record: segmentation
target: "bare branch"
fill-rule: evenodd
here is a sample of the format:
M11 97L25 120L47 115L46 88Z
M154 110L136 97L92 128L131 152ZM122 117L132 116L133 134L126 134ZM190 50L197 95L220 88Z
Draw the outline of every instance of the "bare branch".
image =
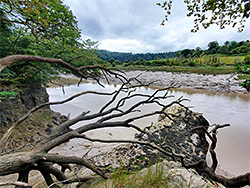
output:
M195 163L184 165L185 167L190 168L197 168L200 174L204 173L208 175L212 180L220 183L227 187L241 187L246 185L250 185L250 173L245 173L247 174L242 175L232 178L226 178L223 176L215 174L215 171L217 167L218 163L218 162L215 151L214 151L216 147L217 141L217 130L220 128L222 128L230 126L229 124L224 124L222 125L215 125L215 127L210 131L212 134L212 135L203 127L201 126L195 127L194 126L193 131L199 129L203 130L205 134L209 137L212 142L209 150L212 157L212 166L210 167L207 166L207 164L206 160L201 160Z
M10 136L14 130L15 129L23 122L33 113L42 108L46 106L52 105L56 105L65 103L70 101L80 96L87 94L105 95L113 95L113 93L107 93L91 91L85 91L80 93L79 93L72 96L62 101L51 102L47 102L39 105L33 108L26 114L11 126L5 133L0 140L0 146L2 146L7 140Z
M24 182L15 181L17 182L0 182L0 187L3 186L7 186L11 185L23 187L30 188L32 188L32 186L27 183L22 183Z
M182 162L184 158L184 156L183 155L175 153L175 151L174 149L170 147L168 148L171 148L171 152L169 152L156 145L149 142L145 142L133 140L106 140L93 138L87 137L87 136L83 134L79 134L78 137L78 138L82 138L93 142L110 143L129 143L142 145L152 147L150 148L155 149L159 151L165 155L171 157L175 160L175 158L179 158Z
M52 183L48 188L49 188L55 185L62 184L69 184L73 183L78 182L84 183L90 180L97 179L101 177L99 176L86 176L82 177L75 177L69 178L63 181L60 181Z
M38 157L42 157L44 162L62 163L69 163L82 165L86 167L87 168L91 169L91 170L105 179L109 179L108 178L102 171L89 161L83 158L81 158L73 156L63 156L54 154L42 153L38 153L34 155Z

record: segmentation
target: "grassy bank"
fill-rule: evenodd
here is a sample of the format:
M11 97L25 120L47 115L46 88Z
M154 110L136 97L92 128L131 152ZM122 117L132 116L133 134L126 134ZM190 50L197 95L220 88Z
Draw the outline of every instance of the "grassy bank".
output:
M215 74L213 75L222 74L230 74L236 72L235 66L242 63L246 56L227 56L211 55L207 55L202 57L196 58L187 58L181 57L175 58L171 58L152 60L148 61L141 59L137 61L133 61L124 63L116 61L112 63L111 62L112 66L122 70L129 71L134 70L151 71L155 71L178 72L190 73L205 74Z
M217 67L207 66L198 66L194 67L186 66L148 66L138 65L125 67L120 65L115 67L117 68L126 71L140 70L143 71L160 71L173 72L177 72L184 73L182 72L188 73L207 74L215 74L213 75L222 74L230 74L235 72L236 71L234 67L235 66L221 66Z

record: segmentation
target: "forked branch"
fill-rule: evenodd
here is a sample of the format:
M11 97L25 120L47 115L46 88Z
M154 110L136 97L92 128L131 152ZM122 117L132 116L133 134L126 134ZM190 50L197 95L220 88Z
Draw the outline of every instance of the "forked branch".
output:
M214 128L209 133L204 127L200 126L193 128L193 130L195 130L199 129L203 131L208 136L211 141L212 142L209 150L212 158L212 163L211 167L208 166L206 160L201 160L195 163L186 165L187 164L183 164L188 168L196 168L200 174L205 174L214 181L218 182L222 184L227 187L240 187L248 185L250 185L250 173L248 173L232 178L227 178L223 176L219 175L216 174L215 171L217 167L218 163L215 150L217 143L217 131L218 129L230 126L229 124L225 124L221 125L216 124Z

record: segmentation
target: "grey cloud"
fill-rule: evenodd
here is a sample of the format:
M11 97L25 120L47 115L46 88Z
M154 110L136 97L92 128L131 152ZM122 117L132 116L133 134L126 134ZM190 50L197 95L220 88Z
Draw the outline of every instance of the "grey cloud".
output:
M103 35L103 28L100 22L101 21L92 17L89 17L85 19L82 19L79 25L80 28L82 28L83 35L85 34L89 36L91 36L95 38L101 38ZM82 24L83 23L85 24Z
M82 35L91 39L100 41L100 47L108 47L113 51L117 50L122 51L122 47L126 51L154 52L171 51L180 50L186 48L194 48L198 46L204 49L210 41L217 40L220 44L228 40L244 40L248 39L245 33L249 33L250 25L249 20L246 24L246 29L243 33L239 34L236 29L226 29L222 31L215 27L210 28L206 30L201 29L198 33L193 34L189 32L193 26L193 19L186 17L186 5L181 1L174 1L172 13L165 27L159 25L164 17L164 11L155 4L160 0L75 0L65 0L65 4L69 5L78 19L80 27L82 31ZM113 45L104 44L111 41L115 43Z

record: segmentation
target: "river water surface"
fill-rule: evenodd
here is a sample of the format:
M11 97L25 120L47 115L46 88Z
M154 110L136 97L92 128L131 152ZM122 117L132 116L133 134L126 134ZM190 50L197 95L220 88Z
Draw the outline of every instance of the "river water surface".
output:
M179 98L181 96L190 100L191 101L182 103L189 107L190 105L192 111L198 112L203 114L210 124L223 124L228 123L232 126L219 130L218 135L218 142L216 150L220 168L235 175L244 174L242 173L250 172L250 95L242 94L225 94L202 90L187 89L171 91L170 94L174 96L169 101ZM70 114L70 118L74 117L85 111L85 112L89 110L94 113L110 100L111 97L91 95L84 95L65 104L52 106L51 109L66 115ZM86 83L79 86L80 87L74 85L65 87L65 95L62 91L62 88L48 88L47 91L51 102L65 99L74 94L84 91L92 90L93 91L111 92L118 89L120 85L107 85L103 88L96 84L92 83ZM116 139L114 138L125 139L133 139L135 131L130 129L122 128L115 128L111 129L103 129L100 131L93 131L89 133L89 136L101 138ZM67 152L71 155L83 156L86 152L86 148L90 146L81 141L76 139L60 147L55 151L60 152ZM158 117L155 116L134 122L135 124L141 127L149 126L152 122L156 122ZM152 105L150 106L144 105L142 108L140 113L145 113L160 110L160 108ZM148 94L154 93L155 89L151 88L140 88L138 92ZM131 100L129 105L133 104L137 100ZM73 127L77 127L83 124L79 123ZM102 149L101 147L99 147L100 153ZM102 148L106 150L108 148L106 147ZM72 152L68 152L70 149Z

